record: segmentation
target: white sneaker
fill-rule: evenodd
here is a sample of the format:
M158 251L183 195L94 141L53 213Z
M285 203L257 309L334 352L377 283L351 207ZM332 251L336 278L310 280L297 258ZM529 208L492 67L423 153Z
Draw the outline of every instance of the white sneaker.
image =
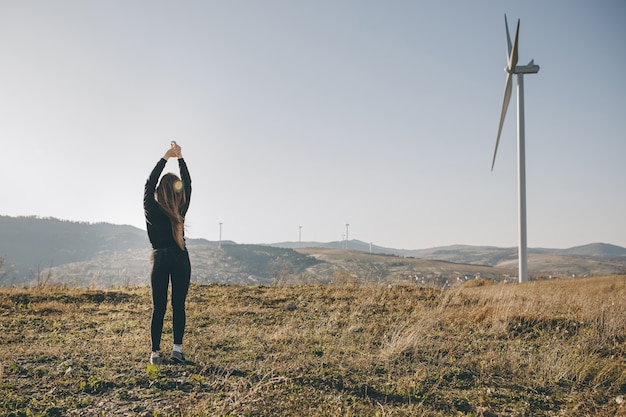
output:
M185 359L183 353L176 350L173 350L171 354L171 355L170 359L177 363L181 364L185 364Z
M150 358L150 364L157 365L163 364L162 363L162 359L159 352L152 352Z

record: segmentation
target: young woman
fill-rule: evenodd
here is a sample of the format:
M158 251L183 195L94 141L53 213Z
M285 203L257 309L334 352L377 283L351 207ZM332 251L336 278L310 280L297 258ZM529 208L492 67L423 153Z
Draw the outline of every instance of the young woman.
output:
M156 364L162 363L160 352L160 344L167 301L169 280L172 284L172 302L174 345L170 358L175 362L184 364L182 345L186 322L185 303L190 281L191 267L184 237L184 223L191 196L191 179L179 145L172 141L170 148L153 169L145 185L143 203L149 239L153 249L152 260L151 282L153 306L151 322L151 335L152 351L149 363ZM167 160L172 157L178 158L181 178L172 173L165 174L156 186Z

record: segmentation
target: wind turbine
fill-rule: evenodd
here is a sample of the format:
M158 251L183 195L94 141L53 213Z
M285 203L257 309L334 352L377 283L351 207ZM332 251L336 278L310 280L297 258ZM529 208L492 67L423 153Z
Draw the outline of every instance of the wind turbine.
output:
M524 282L528 281L527 260L526 207L525 160L525 132L524 109L524 74L534 74L538 72L540 68L532 59L529 64L525 66L517 66L518 58L518 39L520 23L519 18L518 21L513 44L511 44L507 19L505 14L505 24L507 40L507 66L504 71L507 73L503 103L491 170L493 171L500 138L502 129L512 92L513 74L517 75L517 108L518 112L517 116L518 130L518 166L519 242L518 258L519 262L519 282Z

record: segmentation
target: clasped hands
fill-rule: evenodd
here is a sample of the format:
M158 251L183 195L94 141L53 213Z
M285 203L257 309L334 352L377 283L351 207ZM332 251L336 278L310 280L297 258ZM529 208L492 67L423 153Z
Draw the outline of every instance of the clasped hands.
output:
M173 142L172 140L170 149L168 149L164 156L164 160L165 158L166 160L171 157L179 158L183 158L182 157L181 147L174 141Z

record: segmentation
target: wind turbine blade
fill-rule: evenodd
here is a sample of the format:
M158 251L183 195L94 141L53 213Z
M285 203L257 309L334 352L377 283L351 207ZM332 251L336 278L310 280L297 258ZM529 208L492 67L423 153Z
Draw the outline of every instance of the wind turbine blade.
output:
M494 152L491 170L493 171L494 166L498 148L499 142L501 135L503 125L512 94L513 78L512 74L508 72L505 86L505 90L502 108L498 132L496 144Z
M510 59L512 47L512 45L510 37L508 23L507 19L506 14L504 15L505 19L505 23L507 42L507 61L511 60Z
M509 61L508 66L509 72L514 72L516 66L518 61L518 39L520 23L520 20L518 19L516 31L515 35L512 49L510 53Z

